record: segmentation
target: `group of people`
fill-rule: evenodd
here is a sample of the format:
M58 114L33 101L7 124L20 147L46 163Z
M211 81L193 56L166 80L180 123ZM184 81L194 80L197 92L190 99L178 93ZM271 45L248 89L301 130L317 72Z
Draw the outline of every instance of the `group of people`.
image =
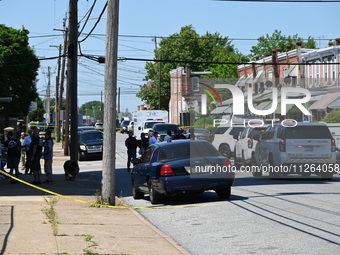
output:
M158 137L158 132L154 132L150 139L146 138L145 133L141 133L141 140L139 141L134 137L132 132L128 132L128 137L125 141L125 145L127 148L127 171L130 172L130 170L131 160L136 158L137 150L138 147L139 149L139 154L142 155L147 148L151 145L159 142ZM166 135L163 140L167 142L170 142L171 140L188 139L179 131L181 130L176 130L174 135L172 137L172 134L170 130L168 130Z
M25 174L32 174L34 178L33 184L41 184L41 169L40 160L43 156L44 160L44 170L46 174L46 179L43 183L48 183L53 182L52 177L53 144L53 142L51 134L51 130L47 130L45 134L45 139L43 140L40 136L39 130L35 129L33 132L29 129L27 137L23 132L18 132L16 137L11 130L7 134L7 139L4 144L7 151L7 166L10 170L10 175L14 176L18 179L20 174L19 169L19 164L21 160L22 166L21 170L25 170ZM12 179L9 183L18 183L17 180Z

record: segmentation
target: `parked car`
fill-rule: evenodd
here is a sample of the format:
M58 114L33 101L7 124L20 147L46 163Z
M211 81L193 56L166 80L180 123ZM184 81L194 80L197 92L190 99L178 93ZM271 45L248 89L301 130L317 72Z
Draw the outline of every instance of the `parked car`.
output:
M143 198L145 193L149 194L151 204L161 203L165 195L173 195L188 192L202 192L206 190L215 190L217 194L220 198L229 198L235 176L233 171L220 171L212 172L206 171L209 167L216 166L225 167L227 170L231 165L230 160L220 154L209 142L201 140L191 140L185 139L183 140L177 140L167 143L157 143L148 147L142 158L135 161L135 165L131 173L132 192L135 199L139 199Z
M236 141L234 138L235 133L237 135L244 130L244 126L242 125L235 125L231 127L222 125L216 129L214 136L214 139L212 143L215 148L219 150L222 155L228 158L230 158L233 156L235 147Z
M200 140L205 140L211 143L212 143L214 136L209 130L202 128L193 128L194 130L194 135L195 139ZM190 138L191 137L191 133L192 128L190 128L185 131L184 135L186 138Z
M152 130L148 133L149 137L151 137L152 136L154 132L158 132L158 139L159 141L163 141L165 136L167 135L167 131L170 130L172 135L174 135L176 131L180 130L178 126L179 125L174 124L164 123L160 123L158 124L154 124Z
M134 130L134 123L132 120L127 127L128 132L132 132L133 134Z
M336 161L336 148L335 141L325 123L320 123L298 122L294 127L295 123L285 123L285 125L279 124L270 125L261 136L254 136L254 139L259 141L255 150L255 157L258 165L283 166L288 166L288 168L277 171L269 171L270 177L275 178L289 174L302 174L303 177L308 177L312 174L317 174L326 179L332 179L334 171L334 165ZM262 170L257 174L262 175Z
M79 125L78 128L78 133L80 131L91 130L95 130L95 127L94 126L84 125Z
M103 123L95 123L94 125L95 129L102 130L103 130L104 126Z
M122 121L120 127L121 125L121 133L127 133L128 131L128 125L129 125L131 121L129 120L124 120Z
M234 137L237 141L236 142L234 153L234 165L237 167L242 164L243 166L250 165L256 165L255 153L255 149L257 144L257 140L254 140L254 135L260 135L266 130L267 126L263 126L261 127L246 127L240 135L234 135ZM254 172L253 175L257 175L257 172Z
M85 130L78 132L79 140L78 156L79 160L86 160L90 158L100 158L102 157L103 149L103 132L94 129L92 130Z

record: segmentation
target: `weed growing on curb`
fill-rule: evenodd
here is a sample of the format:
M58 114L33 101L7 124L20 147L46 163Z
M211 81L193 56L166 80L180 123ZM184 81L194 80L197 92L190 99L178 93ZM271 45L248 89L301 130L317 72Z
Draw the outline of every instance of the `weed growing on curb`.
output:
M110 204L105 202L104 203L104 199L102 195L97 191L95 194L96 198L96 202L90 205L90 207L104 207Z
M53 235L56 236L58 235L58 223L56 215L56 212L54 207L57 202L58 202L58 198L49 196L46 198L45 196L44 199L49 206L48 208L43 208L42 211L47 217L52 227Z

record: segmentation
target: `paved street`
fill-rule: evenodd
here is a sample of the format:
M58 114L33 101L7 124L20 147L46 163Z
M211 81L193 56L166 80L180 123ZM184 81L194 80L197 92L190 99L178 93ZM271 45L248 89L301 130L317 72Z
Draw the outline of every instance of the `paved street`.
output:
M218 200L215 192L206 192L200 195L194 195L190 197L172 197L167 199L165 204L152 207L166 207L170 210L140 210L138 211L162 231L170 236L192 254L340 254L340 175L335 175L332 181L324 181L316 176L309 180L301 180L291 177L280 180L273 180L266 178L254 178L248 173L237 173L235 185L232 189L232 195L229 201ZM117 137L117 168L123 167L117 170L117 185L116 190L117 194L122 196L125 202L132 206L151 206L147 196L140 200L134 200L131 195L128 172L124 169L125 165L126 151L123 144L126 135L119 135ZM174 206L186 206L193 205L198 207L178 209L169 209Z

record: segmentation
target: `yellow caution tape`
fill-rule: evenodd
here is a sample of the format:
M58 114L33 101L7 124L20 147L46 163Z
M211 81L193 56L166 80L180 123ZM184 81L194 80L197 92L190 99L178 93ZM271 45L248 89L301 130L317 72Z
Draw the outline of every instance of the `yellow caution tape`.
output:
M115 208L120 209L171 209L178 209L194 207L202 207L216 205L216 204L196 205L179 206L169 207L140 207L120 206L116 206L101 204L88 202L83 200L77 199L67 196L48 190L32 184L15 177L1 170L0 169L0 174L2 174L22 183L50 194L67 199L82 203L88 204L92 206L99 207Z

